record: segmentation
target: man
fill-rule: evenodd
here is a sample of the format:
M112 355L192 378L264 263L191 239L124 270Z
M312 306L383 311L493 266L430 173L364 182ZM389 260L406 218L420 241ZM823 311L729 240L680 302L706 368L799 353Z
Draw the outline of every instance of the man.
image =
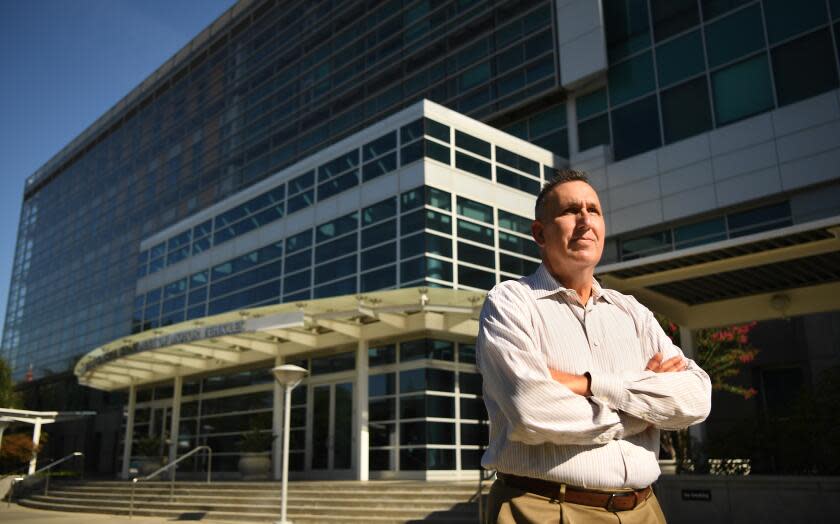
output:
M562 171L542 189L536 203L532 234L541 251L542 263L533 275L497 285L488 295L481 316L478 340L478 364L484 380L484 397L490 421L490 442L481 464L498 472L489 497L489 522L507 523L538 522L665 522L664 517L650 486L661 474L657 460L660 429L677 430L705 420L710 410L711 385L707 374L673 345L650 311L632 297L601 287L592 277L603 252L605 227L600 200L582 172Z

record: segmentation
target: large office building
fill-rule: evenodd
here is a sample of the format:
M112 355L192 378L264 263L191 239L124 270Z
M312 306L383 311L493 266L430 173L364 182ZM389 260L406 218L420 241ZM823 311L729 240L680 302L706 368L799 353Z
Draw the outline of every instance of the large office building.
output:
M311 373L292 394L291 469L298 478L449 478L475 475L487 431L473 345L483 296L496 282L532 272L540 258L529 234L535 194L556 167L585 168L602 199L609 237L599 276L605 284L633 294L680 325L685 349L691 353L691 329L757 320L769 344L754 368L753 379L763 394L760 409L772 409L785 388L808 387L819 372L840 362L836 345L840 305L840 2L767 0L521 0L491 2L455 0L319 1L241 0L26 181L1 351L20 380L30 368L37 385L69 375L95 390L129 393L116 398L119 414L93 424L97 469L128 473L133 442L146 435L163 437L171 457L203 443L212 446L223 471L235 471L242 436L249 430L279 431L281 394L268 371L278 363L298 363ZM782 338L795 346L771 347Z

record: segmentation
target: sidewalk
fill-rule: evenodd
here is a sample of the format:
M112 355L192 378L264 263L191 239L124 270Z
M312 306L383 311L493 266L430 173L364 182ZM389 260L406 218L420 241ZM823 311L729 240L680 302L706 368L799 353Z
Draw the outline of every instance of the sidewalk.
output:
M175 519L159 517L146 517L136 516L131 519L125 516L101 514L49 511L26 508L13 503L11 507L7 507L6 501L1 501L0 506L0 521L4 524L15 524L22 523L39 524L43 523L54 524L86 524L91 523L104 524L105 522L123 524L160 524L178 522L201 522L207 524L220 524L224 521L185 518L183 519Z

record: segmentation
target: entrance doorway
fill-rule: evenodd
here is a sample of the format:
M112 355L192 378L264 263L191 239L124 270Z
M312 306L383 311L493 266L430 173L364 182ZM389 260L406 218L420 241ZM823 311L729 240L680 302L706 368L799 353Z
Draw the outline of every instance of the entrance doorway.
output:
M315 384L311 385L312 397L312 442L310 468L314 476L328 478L352 478L354 429L353 418L353 383L349 381Z

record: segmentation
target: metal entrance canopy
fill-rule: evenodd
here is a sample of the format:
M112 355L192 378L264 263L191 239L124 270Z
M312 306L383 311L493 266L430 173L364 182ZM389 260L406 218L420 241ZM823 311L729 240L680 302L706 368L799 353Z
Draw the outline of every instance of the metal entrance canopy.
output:
M111 391L199 374L319 349L426 330L475 337L478 331L478 318L485 295L481 292L433 288L409 288L342 296L240 310L183 322L118 339L93 350L80 359L74 370L80 384L102 390Z
M666 316L677 324L693 329L837 310L840 306L840 216L801 224L630 261L606 265L596 269L596 275L605 286L633 295L653 310Z

